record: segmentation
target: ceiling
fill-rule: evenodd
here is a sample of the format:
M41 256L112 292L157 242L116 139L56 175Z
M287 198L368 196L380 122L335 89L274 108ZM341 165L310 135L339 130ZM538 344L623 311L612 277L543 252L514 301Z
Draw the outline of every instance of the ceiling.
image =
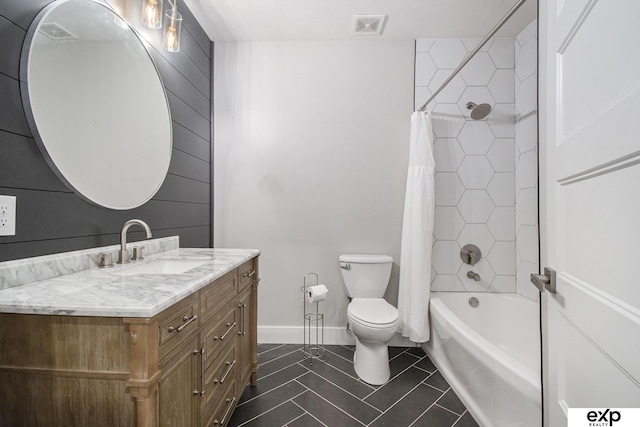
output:
M209 36L214 41L303 41L326 40L350 40L356 38L374 38L390 40L407 40L425 38L466 38L483 37L515 4L517 0L184 0ZM537 0L527 0L495 36L500 37L511 37L516 35L537 17ZM354 14L367 15L377 15L384 14L388 16L381 36L370 36L354 35L352 31Z

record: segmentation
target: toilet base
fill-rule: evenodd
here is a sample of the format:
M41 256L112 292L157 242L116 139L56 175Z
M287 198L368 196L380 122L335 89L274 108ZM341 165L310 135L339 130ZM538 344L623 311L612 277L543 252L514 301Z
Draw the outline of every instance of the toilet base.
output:
M358 376L365 382L372 385L381 385L386 383L390 378L390 370L387 344L362 342L356 336L356 349L354 355L354 368Z

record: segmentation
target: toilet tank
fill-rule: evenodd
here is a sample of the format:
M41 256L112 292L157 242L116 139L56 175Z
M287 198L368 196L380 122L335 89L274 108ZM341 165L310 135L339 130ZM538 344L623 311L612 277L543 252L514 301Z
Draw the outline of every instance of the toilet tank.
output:
M393 260L392 256L384 255L360 254L342 254L339 259L342 275L346 290L348 296L352 298L382 298L386 290L389 281Z

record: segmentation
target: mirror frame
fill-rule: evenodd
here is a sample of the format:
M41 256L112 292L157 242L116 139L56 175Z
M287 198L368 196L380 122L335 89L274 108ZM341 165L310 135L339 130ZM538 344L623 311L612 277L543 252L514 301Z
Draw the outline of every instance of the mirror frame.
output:
M155 196L165 181L168 173L171 161L173 148L173 123L169 101L164 83L159 70L149 50L147 41L106 2L98 0L85 0L105 8L116 17L122 20L140 44L153 67L159 82L165 102L168 120L168 148L169 154L164 170L163 176L153 191L140 197L138 201L125 206L117 206L97 200L81 192L69 180L58 167L48 151L46 145L38 128L32 104L31 95L28 82L30 57L32 52L32 47L38 33L47 16L56 8L73 0L55 0L44 7L36 16L28 28L22 48L20 60L20 89L24 110L29 128L40 152L49 166L58 178L71 190L82 199L94 205L115 210L127 210L136 208L145 204ZM109 185L108 177L105 177L105 185Z

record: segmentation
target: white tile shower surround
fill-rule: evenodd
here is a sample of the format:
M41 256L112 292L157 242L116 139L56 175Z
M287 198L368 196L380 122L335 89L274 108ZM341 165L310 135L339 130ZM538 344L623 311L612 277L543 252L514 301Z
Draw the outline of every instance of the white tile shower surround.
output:
M516 284L518 293L532 299L538 299L539 295L536 289L529 283L529 274L538 272L539 268L538 229L538 210L537 117L537 20L533 22L518 35L515 42L516 61L515 66L515 106L516 110L515 135L515 186L516 208L515 222L516 232Z
M432 290L437 291L465 291L518 292L533 298L528 285L518 286L519 278L528 278L529 273L537 270L537 192L536 75L536 22L532 22L516 39L494 39L485 46L436 98L428 108L433 112L434 154L436 165L436 200L432 276ZM477 44L480 39L423 39L416 42L415 97L417 108L432 94L459 63ZM459 256L460 248L469 243L477 244L482 252L482 259L474 267L463 264ZM467 102L492 104L492 112L486 121L473 121L466 106ZM475 281L465 276L469 270L479 273L483 280Z

